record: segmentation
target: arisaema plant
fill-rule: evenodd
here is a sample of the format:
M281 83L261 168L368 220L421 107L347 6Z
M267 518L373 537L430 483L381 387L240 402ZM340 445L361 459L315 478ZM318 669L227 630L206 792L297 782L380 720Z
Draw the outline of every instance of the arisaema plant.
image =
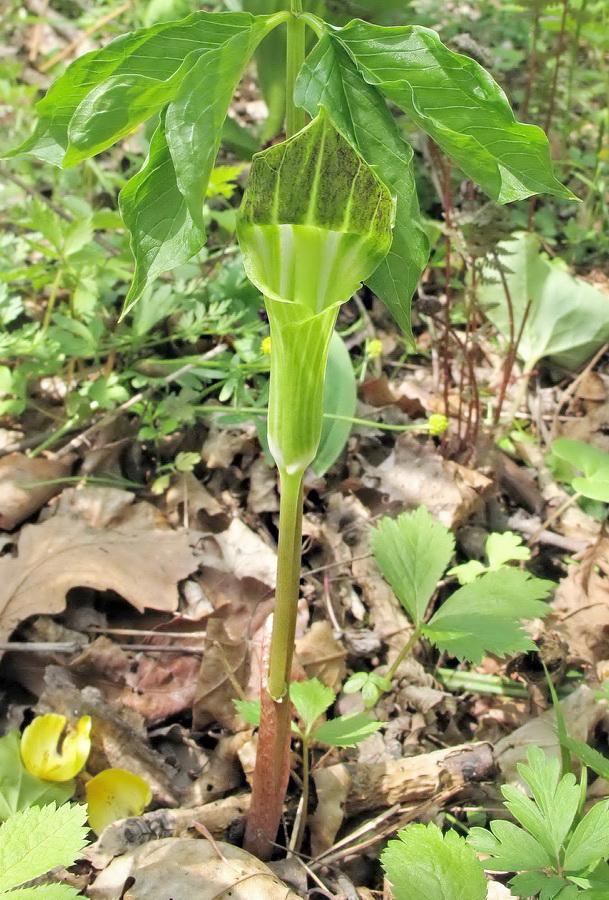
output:
M70 167L103 151L154 116L156 124L145 163L120 193L120 207L135 257L135 275L123 311L127 315L151 281L200 252L205 242L203 203L233 93L251 57L277 34L286 33L285 117L287 140L256 156L239 218L238 233L247 273L263 294L272 331L269 443L280 472L282 488L276 605L268 676L263 690L262 717L253 801L246 835L247 848L263 856L277 832L287 783L290 722L289 687L300 570L303 473L315 456L320 436L322 386L330 342L339 308L364 281L384 302L410 341L410 301L428 258L428 242L420 225L410 146L403 138L387 101L398 107L496 202L505 203L543 192L564 198L572 196L554 177L547 138L539 128L518 123L502 90L475 61L447 49L434 31L418 26L381 27L358 19L343 25L327 24L297 0L285 0L286 9L259 1L256 13L198 11L182 21L158 24L120 37L73 62L38 104L39 121L33 134L15 153L31 153L58 166Z

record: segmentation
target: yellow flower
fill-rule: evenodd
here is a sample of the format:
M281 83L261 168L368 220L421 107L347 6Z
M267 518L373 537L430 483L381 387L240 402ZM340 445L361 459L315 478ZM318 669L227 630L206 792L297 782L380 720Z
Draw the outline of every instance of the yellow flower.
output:
M146 781L133 773L120 769L106 769L87 782L85 786L89 823L93 831L98 835L111 823L128 817L140 815L152 800L152 792Z
M261 350L264 355L270 355L271 351L271 336L266 336L261 343Z
M79 719L76 729L67 731L59 749L61 738L67 723L66 716L55 714L48 714L35 718L30 725L25 728L21 740L21 756L26 769L32 774L42 779L57 782L69 781L77 775L85 765L91 748L90 732L91 728L91 718L87 715Z
M434 414L430 416L428 423L428 427L430 435L435 436L439 436L445 433L449 426L449 421L447 417L441 414Z
M381 341L377 339L374 339L369 341L367 349L367 354L369 359L376 359L382 356L383 350L383 345Z

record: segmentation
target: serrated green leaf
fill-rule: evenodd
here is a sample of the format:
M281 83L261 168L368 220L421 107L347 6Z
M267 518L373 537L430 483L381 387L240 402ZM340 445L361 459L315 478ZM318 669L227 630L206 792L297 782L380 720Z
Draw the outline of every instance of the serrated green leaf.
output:
M466 563L453 567L446 572L448 576L456 577L460 585L464 585L469 584L485 572L487 571L487 567L478 560L471 560Z
M355 413L357 401L357 384L350 355L343 340L335 330L332 336L325 377L323 399L323 414L352 418ZM324 418L320 443L312 468L317 475L321 477L332 467L344 449L352 428L352 422L329 418Z
M605 800L595 804L577 826L565 850L564 863L564 871L578 873L600 860L609 857L609 800Z
M519 773L529 786L533 795L534 801L518 788L508 785L501 788L506 801L506 806L513 815L546 849L549 854L554 856L558 864L560 851L578 812L580 797L580 790L574 775L569 772L560 779L560 764L558 759L548 758L542 750L534 747L527 753L528 765L518 765Z
M561 735L560 740L561 744L587 767L591 769L604 779L609 781L609 759L589 745L574 739L568 735Z
M434 520L425 507L420 507L413 512L401 514L397 519L383 518L371 532L370 543L377 564L416 626L421 622L438 583L450 561L454 551L454 538L445 526Z
M490 825L491 831L477 827L471 829L468 838L468 843L476 849L479 853L488 854L493 857L492 864L497 870L512 872L552 868L556 862L543 846L531 834L509 821L495 820Z
M0 896L10 898L10 900L77 900L79 894L77 890L67 885L61 884L48 884L34 887L24 888L7 893L1 892Z
M307 59L297 81L295 97L297 103L315 117L321 104L327 109L335 124L351 144L375 170L397 199L396 216L391 249L384 260L366 282L391 312L407 338L411 338L410 302L429 255L429 243L419 221L419 209L412 162L413 154L411 147L403 140L382 96L362 79L353 61L334 37L325 35Z
M509 562L517 560L528 560L531 556L531 552L530 548L523 544L522 537L514 532L507 531L503 533L491 533L488 538L486 544L486 552L490 568L498 568Z
M317 741L332 747L352 747L380 729L384 723L370 719L365 713L356 713L350 715L342 716L328 721L317 728L312 732L311 737Z
M61 804L70 799L75 789L74 781L63 783L55 783L44 781L29 773L22 763L20 752L20 735L16 730L0 738L0 822L29 806L35 805L40 806L54 802Z
M191 218L200 230L204 232L203 203L222 137L222 129L232 97L255 47L264 34L268 18L262 17L259 21L253 20L250 27L238 33L217 48L201 55L183 79L176 95L168 107L166 115L166 138L175 167L178 187L186 201Z
M97 85L109 78L123 76L142 76L165 82L173 77L190 53L215 49L244 28L250 28L254 20L248 13L214 13L200 11L179 22L164 23L119 36L101 49L81 56L71 64L63 75L55 81L45 96L36 106L39 119L34 134L9 155L31 153L56 165L61 165L68 143L68 127L79 105Z
M307 731L311 729L315 723L335 701L335 694L332 688L323 685L316 677L302 682L293 682L290 687L290 698L304 724Z
M467 659L472 662L480 662L487 652L502 656L522 650L534 649L534 644L522 628L522 622L547 615L549 606L541 600L556 586L551 582L535 578L527 572L511 567L505 567L485 574L473 582L460 588L446 600L424 629L425 635L442 650L450 653L460 659Z
M482 867L472 850L456 832L450 830L445 836L435 824L423 825L413 825L398 833L400 840L390 841L380 860L391 884L395 900L468 900L485 900L487 893L487 884Z
M535 897L542 891L546 892L551 891L551 897L568 885L565 879L557 875L549 875L542 872L526 872L518 875L511 879L509 883L512 890L520 897Z
M447 153L465 173L480 185L491 198L501 203L522 199L541 192L570 199L573 194L558 182L553 172L549 143L541 128L516 122L504 92L478 63L445 47L434 30L418 26L384 28L356 20L335 32L336 37L351 55L365 79L376 86L395 103Z
M259 727L261 719L261 704L259 700L233 700L233 703L240 717L249 724L255 727Z
M164 272L190 259L203 245L205 236L193 221L186 202L178 187L174 164L166 141L163 118L152 138L149 154L141 171L128 181L119 196L121 214L131 234L131 245L136 264L133 282L125 302L124 315L132 308L147 285Z
M67 804L57 808L52 804L44 807L30 807L10 817L0 828L0 891L5 891L41 876L57 865L71 866L86 842L86 826L87 810L85 806Z

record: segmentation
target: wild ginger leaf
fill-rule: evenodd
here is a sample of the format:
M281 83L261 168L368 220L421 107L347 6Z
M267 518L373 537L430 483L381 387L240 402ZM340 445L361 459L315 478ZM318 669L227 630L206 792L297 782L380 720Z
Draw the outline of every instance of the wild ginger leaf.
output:
M398 833L400 840L390 841L381 858L382 865L391 884L395 900L468 900L485 900L487 893L487 884L483 869L474 852L456 832L450 830L445 836L433 823L426 827L422 825L413 825Z
M310 730L316 722L334 702L335 694L333 690L320 682L316 677L305 681L292 683L290 689L290 698L305 726L306 730Z
M164 23L119 36L101 49L81 56L70 65L62 76L53 83L45 96L36 106L39 118L35 131L24 143L9 155L14 156L25 153L31 153L57 166L61 165L68 143L68 129L73 116L80 104L95 87L107 79L120 76L142 76L165 82L174 76L185 60L193 51L201 52L215 49L240 31L251 27L255 20L247 13L214 13L198 11L180 22Z
M395 520L385 516L371 532L370 539L372 551L378 566L416 626L421 622L438 583L445 571L454 552L454 538L448 529L433 518L425 507L420 507L413 512L400 514Z
M535 648L534 643L522 628L522 622L546 615L550 608L542 600L555 587L554 583L533 577L527 572L511 567L506 567L484 574L473 582L462 587L447 599L425 627L424 633L436 646L460 659L466 659L472 662L480 662L486 653L492 653L501 656Z
M412 148L402 138L384 99L377 90L363 79L349 55L335 38L326 34L307 58L297 81L295 96L296 102L315 117L321 104L325 107L336 126L351 144L376 171L395 196L397 203L392 246L384 260L366 282L391 312L407 338L411 338L410 302L429 255L428 241L419 221L419 207L414 177Z
M87 829L85 825L87 814L86 806L67 804L56 808L54 803L44 807L30 807L10 817L0 828L0 891L6 891L42 875L58 865L71 866L86 842Z
M341 716L327 721L313 731L311 737L317 741L332 747L352 747L380 729L384 723L371 719L363 713L356 713L351 715Z
M351 56L365 79L377 87L398 106L450 156L465 173L481 186L492 199L502 203L522 199L541 192L564 198L574 197L554 176L548 140L541 128L517 122L503 91L478 63L445 47L435 31L419 26L381 27L356 20L334 33Z
M130 310L148 284L165 271L185 262L201 249L205 239L204 234L193 221L185 199L178 188L175 167L168 148L163 117L150 143L149 154L140 172L130 179L120 193L119 202L123 218L131 234L131 245L136 261L133 283L125 301L124 315Z

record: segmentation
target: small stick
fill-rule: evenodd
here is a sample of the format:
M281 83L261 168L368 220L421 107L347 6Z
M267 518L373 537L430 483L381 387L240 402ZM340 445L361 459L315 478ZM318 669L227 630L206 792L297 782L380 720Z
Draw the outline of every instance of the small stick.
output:
M73 642L0 642L0 652L23 652L42 653L53 652L71 654L83 651L88 646ZM168 645L157 646L146 644L117 644L122 650L157 653L177 653L187 655L203 655L205 648L189 646L184 647Z

